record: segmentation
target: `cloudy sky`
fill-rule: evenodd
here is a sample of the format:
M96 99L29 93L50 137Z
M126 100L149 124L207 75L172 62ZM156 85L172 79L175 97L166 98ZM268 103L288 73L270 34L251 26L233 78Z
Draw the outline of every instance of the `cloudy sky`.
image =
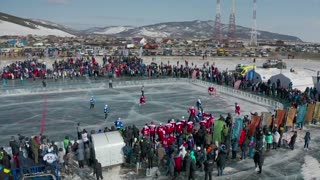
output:
M162 22L175 21L210 20L214 20L216 9L216 0L0 0L0 11L6 13L27 18L43 19L70 26L79 29L83 29L96 26L100 27L114 25L127 25L138 26ZM258 29L298 36L304 41L320 42L320 0L258 0L257 21ZM236 0L236 24L244 26L251 27L252 23L252 0ZM230 12L231 0L222 0L222 11L223 23L228 23L228 20Z

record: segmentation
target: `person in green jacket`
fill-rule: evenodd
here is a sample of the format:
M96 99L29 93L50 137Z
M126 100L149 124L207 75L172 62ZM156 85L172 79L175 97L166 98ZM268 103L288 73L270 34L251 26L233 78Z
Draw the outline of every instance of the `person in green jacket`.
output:
M273 142L273 137L271 133L272 132L268 132L267 136L266 136L267 150L270 150L271 146Z
M64 140L64 147L67 154L68 152L68 146L70 142L70 140L68 136L66 136Z

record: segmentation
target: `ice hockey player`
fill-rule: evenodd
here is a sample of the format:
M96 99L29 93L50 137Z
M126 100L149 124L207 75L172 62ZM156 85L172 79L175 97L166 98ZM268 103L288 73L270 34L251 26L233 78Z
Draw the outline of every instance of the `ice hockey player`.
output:
M214 122L214 118L212 114L210 114L210 117L205 120L207 121L206 126L207 130L210 130L210 127L211 129Z
M176 134L181 134L184 127L184 125L180 120L178 123L177 121L175 128Z
M146 125L142 128L141 133L144 137L149 137L150 135L150 130L148 126L148 124L144 124Z
M146 103L146 99L145 96L141 96L140 100L140 104L145 104Z
M93 96L91 96L90 103L90 109L93 109L95 104L95 100Z
M198 122L202 121L203 117L203 116L201 111L198 111L197 116L196 114L197 122Z
M215 90L213 86L209 86L208 91L209 95L213 95Z
M142 95L140 96L144 96L144 85L142 85L141 89L141 93Z
M150 134L150 139L153 143L155 140L156 126L154 123L154 121L151 121L150 126L149 124Z
M183 129L185 126L186 128L186 123L187 123L184 116L183 115L180 121L182 124Z
M165 131L167 135L170 135L172 132L173 134L174 129L172 124L169 122L166 124Z
M187 122L187 131L188 133L192 133L193 127L194 127L194 123L192 121L188 121L190 122Z
M165 132L165 128L162 124L161 122L159 126L158 125L156 132L157 130L157 134L160 142L162 142L163 138L164 138L166 133Z
M240 107L236 101L235 106L235 113L236 115L240 115Z
M198 111L202 111L203 107L202 109L202 104L200 99L198 99L196 103L197 109Z
M124 126L123 127L123 123L120 118L119 116L118 121L117 119L114 123L117 129L118 130L122 130Z
M105 119L107 119L109 111L109 108L107 104L106 104L104 108Z
M188 122L189 121L193 121L194 123L196 116L195 118L196 114L196 111L194 107L192 106L188 111L190 115L189 116Z
M175 133L176 127L176 123L174 119L171 119L170 123L172 124L173 132L174 133Z

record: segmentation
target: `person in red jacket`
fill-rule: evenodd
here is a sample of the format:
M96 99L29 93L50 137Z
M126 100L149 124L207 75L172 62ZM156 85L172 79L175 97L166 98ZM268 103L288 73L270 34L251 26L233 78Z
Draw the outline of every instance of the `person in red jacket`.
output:
M175 166L175 173L176 171L179 175L182 169L183 161L182 157L178 155L179 156L175 156L174 158Z
M141 96L140 99L140 104L145 104L146 103L146 99L145 96Z
M177 123L176 124L176 128L175 129L177 134L181 134L184 127L182 122L181 121Z
M194 123L191 121L187 123L187 131L188 133L192 133L193 127L194 127Z
M240 107L238 103L235 103L235 113L236 115L240 115Z
M180 121L182 124L184 129L185 126L186 128L186 121L183 115L182 118Z
M204 126L205 128L206 126L207 121L205 119L204 118L201 122L200 120L200 127Z
M204 118L212 116L212 114L210 113L204 112L203 110L202 115L203 119Z
M176 127L176 123L174 119L171 119L170 123L171 123L173 129L172 132L175 133Z
M150 130L148 126L148 124L144 124L146 125L142 128L141 133L144 137L149 137L150 135Z
M210 117L206 119L206 128L209 129L211 128L214 122L214 117L211 115Z
M156 126L154 123L154 121L151 121L150 126L149 124L150 134L150 139L153 143L155 140Z
M167 123L165 129L167 135L171 135L169 134L173 133L173 127L171 123Z
M162 142L162 144L165 149L169 147L169 138L167 137L163 137Z
M169 141L169 145L168 143L169 146L175 143L175 138L173 134L171 134L168 139Z
M209 95L213 95L215 91L214 87L213 86L209 86L208 91Z
M192 121L195 122L196 116L196 111L194 107L193 106L188 110L189 116L188 121Z
M162 143L165 137L166 137L166 133L164 129L159 129L158 132L158 138L161 143Z

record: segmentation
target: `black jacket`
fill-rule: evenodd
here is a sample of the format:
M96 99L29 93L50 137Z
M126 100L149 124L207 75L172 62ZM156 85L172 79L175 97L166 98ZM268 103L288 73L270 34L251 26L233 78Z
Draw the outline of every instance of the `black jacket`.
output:
M262 152L258 151L256 151L253 158L255 163L260 164L258 165L263 165L264 161L264 157Z
M227 156L225 151L219 151L218 156L216 160L217 164L217 166L225 166L226 159L226 155Z

